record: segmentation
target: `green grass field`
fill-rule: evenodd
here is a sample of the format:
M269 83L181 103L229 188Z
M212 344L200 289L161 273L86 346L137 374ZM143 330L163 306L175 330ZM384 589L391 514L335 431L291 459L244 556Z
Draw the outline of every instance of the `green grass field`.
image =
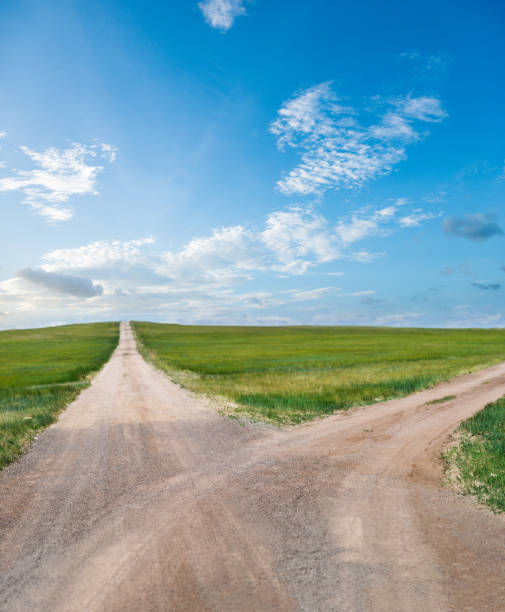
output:
M53 422L60 410L77 396L81 390L89 384L88 375L97 370L108 360L118 341L119 327L118 323L99 323L95 324L74 325L37 329L0 331L0 468L14 460L40 430Z
M494 511L505 512L505 397L498 401L489 405L462 424L459 430L459 443L445 454L445 459L449 467L456 466L459 484L465 492L475 495L482 502L488 504Z
M194 391L227 398L237 404L229 413L281 424L297 423L354 406L405 395L463 373L490 366L505 359L505 330L453 330L347 327L228 327L186 326L137 322L133 325L144 355L169 374L171 378Z

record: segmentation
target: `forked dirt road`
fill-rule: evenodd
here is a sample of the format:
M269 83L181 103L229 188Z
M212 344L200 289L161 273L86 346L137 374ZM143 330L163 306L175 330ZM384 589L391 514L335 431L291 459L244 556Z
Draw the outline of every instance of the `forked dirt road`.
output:
M35 443L21 461L0 473L0 609L4 611L243 611L392 611L505 610L505 520L440 487L439 453L447 438L460 421L505 393L505 364L405 398L326 418L311 424L282 430L260 425L245 425L218 415L212 405L182 390L140 357L128 324L122 324L120 346L92 384ZM458 396L448 403L430 405L426 402L449 395Z

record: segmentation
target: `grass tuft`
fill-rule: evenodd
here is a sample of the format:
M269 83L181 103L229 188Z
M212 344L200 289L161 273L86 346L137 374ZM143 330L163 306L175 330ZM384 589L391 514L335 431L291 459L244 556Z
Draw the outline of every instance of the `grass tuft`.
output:
M435 399L431 401L427 402L427 405L432 405L441 404L449 401L456 398L456 395L449 395L441 398Z

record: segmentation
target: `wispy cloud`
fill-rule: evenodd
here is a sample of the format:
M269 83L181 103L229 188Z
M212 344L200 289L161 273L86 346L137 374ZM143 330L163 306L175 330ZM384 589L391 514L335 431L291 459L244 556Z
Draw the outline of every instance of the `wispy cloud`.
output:
M354 213L349 220L340 220L337 224L335 230L342 244L346 246L359 240L381 233L387 233L386 225L393 220L397 211L397 206L390 206L379 210L371 212Z
M440 217L442 213L429 212L425 212L420 209L416 209L410 214L404 216L399 219L399 222L402 227L411 227L418 226L424 221Z
M322 297L330 294L334 294L337 292L337 288L333 287L324 287L315 289L311 290L301 291L294 290L289 292L293 300L298 301L308 301L320 299Z
M411 61L418 74L428 77L439 77L444 76L450 67L453 61L452 57L449 53L441 51L441 52L434 54L425 54L416 49L412 49L401 53L398 59Z
M328 189L360 187L367 182L391 171L395 165L406 157L405 146L418 140L423 136L416 127L418 123L438 123L447 116L438 98L425 96L418 97L408 96L386 100L376 98L372 101L383 109L382 113L376 114L365 125L359 122L357 110L344 103L333 90L331 82L324 82L301 92L282 104L276 119L270 124L270 130L277 138L278 147L282 150L287 147L301 151L301 163L278 180L277 187L283 194L319 195Z
M440 122L447 117L447 113L442 108L440 100L437 98L425 96L417 97L408 96L391 101L399 113L399 116L426 122Z
M19 148L33 162L34 168L30 170L14 170L11 175L0 179L0 192L21 191L24 196L23 202L27 204L37 213L50 222L66 221L72 217L74 213L73 209L67 204L71 197L90 194L97 195L96 185L98 175L104 170L102 165L93 165L89 162L98 158L114 161L117 149L111 145L103 143L88 145L74 143L70 148L62 150L50 148L40 153L32 150L24 145Z
M18 272L18 277L57 293L86 298L102 295L103 289L102 285L94 284L90 279L68 275L49 272L41 269L32 269L28 268Z
M423 198L424 201L430 203L440 203L445 201L446 194L447 193L443 191L439 191L439 192L429 194Z
M443 220L443 232L459 237L462 237L473 241L480 242L487 240L496 235L503 235L503 231L496 221L496 215L479 213L474 214L468 214L461 218L455 217L450 217Z
M247 14L242 0L205 0L199 3L199 7L202 12L207 23L212 27L225 31L231 28L236 17Z

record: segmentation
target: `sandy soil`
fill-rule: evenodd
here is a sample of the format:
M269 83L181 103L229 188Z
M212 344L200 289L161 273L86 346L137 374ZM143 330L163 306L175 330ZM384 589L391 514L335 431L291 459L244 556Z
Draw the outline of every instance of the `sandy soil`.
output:
M438 457L447 438L461 420L505 394L505 363L406 398L355 410L306 425L280 430L257 424L245 425L218 415L211 403L190 395L144 361L137 351L129 325L122 324L120 344L108 364L52 427L43 432L22 460L0 473L0 610L10 611L243 611L392 611L505 610L505 520L440 486L441 470ZM429 405L427 401L454 394L452 402Z

